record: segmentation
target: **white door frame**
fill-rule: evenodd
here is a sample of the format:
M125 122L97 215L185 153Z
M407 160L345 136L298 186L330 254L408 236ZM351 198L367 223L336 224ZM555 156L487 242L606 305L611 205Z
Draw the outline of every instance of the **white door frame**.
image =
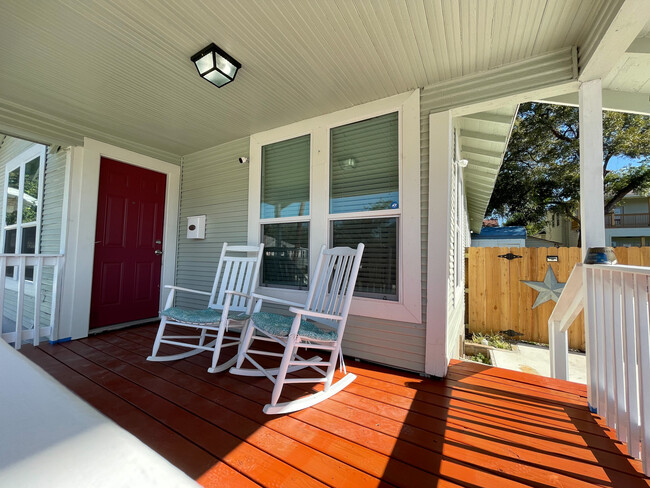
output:
M67 219L67 232L65 248L65 264L60 312L59 328L56 339L75 339L88 336L91 299L98 189L101 157L106 157L162 173L167 176L165 203L165 214L163 232L163 255L161 275L161 293L160 300L162 304L163 284L172 284L174 279L178 222L178 212L180 181L180 166L91 139L84 138L84 148L74 148L69 161L70 167L70 178L67 183L68 215L63 217Z

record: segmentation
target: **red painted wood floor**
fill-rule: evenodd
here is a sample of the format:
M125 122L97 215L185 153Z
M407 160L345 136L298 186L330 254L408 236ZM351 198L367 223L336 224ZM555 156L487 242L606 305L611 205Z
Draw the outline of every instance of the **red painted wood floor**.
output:
M207 373L208 354L172 363L146 362L157 326L148 325L100 335L55 346L25 347L21 351L56 379L205 486L346 487L398 486L403 487L568 487L601 486L631 488L650 485L641 472L640 463L631 459L600 418L587 412L584 386L470 363L453 362L444 381L432 380L390 369L351 361L348 366L359 378L335 397L311 408L290 415L268 416L262 413L262 406L269 401L271 384L267 379Z

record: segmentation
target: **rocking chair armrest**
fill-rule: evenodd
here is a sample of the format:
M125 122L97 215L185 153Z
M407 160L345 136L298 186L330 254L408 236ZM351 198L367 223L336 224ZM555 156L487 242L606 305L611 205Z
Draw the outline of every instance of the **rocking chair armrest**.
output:
M287 305L291 307L304 307L304 304L302 303L293 302L286 300L274 297L252 293L252 297L258 300L267 301L283 305Z
M342 320L343 318L342 316L323 313L307 310L300 308L294 307L290 307L289 310L293 313L299 314L304 316L317 318L329 320L338 321Z
M211 293L202 291L185 288L172 285L165 285L165 288L169 288L169 289L187 292L204 295L209 296L211 295Z
M235 295L243 297L250 298L251 296L251 295L235 291L229 290L224 292L227 295Z

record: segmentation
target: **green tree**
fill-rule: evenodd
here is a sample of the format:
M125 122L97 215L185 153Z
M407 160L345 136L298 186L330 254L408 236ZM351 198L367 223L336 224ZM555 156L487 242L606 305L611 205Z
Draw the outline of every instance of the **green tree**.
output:
M579 155L579 113L577 108L533 102L521 105L504 159L487 212L490 216L503 218L508 225L525 225L530 233L538 233L546 225L549 214L566 216L580 226L579 203L580 172ZM605 200L604 213L610 213L629 191L644 192L650 189L650 117L632 114L603 111L604 153L603 165ZM611 171L607 167L615 156L640 160L638 164Z

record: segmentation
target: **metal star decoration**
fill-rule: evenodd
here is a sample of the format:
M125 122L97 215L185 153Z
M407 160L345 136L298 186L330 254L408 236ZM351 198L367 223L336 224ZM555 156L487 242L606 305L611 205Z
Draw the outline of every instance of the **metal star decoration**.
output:
M558 282L551 266L549 265L543 282L519 280L524 283L539 292L539 293L533 305L532 309L534 309L538 306L551 300L557 302L562 291L566 283L560 283Z

